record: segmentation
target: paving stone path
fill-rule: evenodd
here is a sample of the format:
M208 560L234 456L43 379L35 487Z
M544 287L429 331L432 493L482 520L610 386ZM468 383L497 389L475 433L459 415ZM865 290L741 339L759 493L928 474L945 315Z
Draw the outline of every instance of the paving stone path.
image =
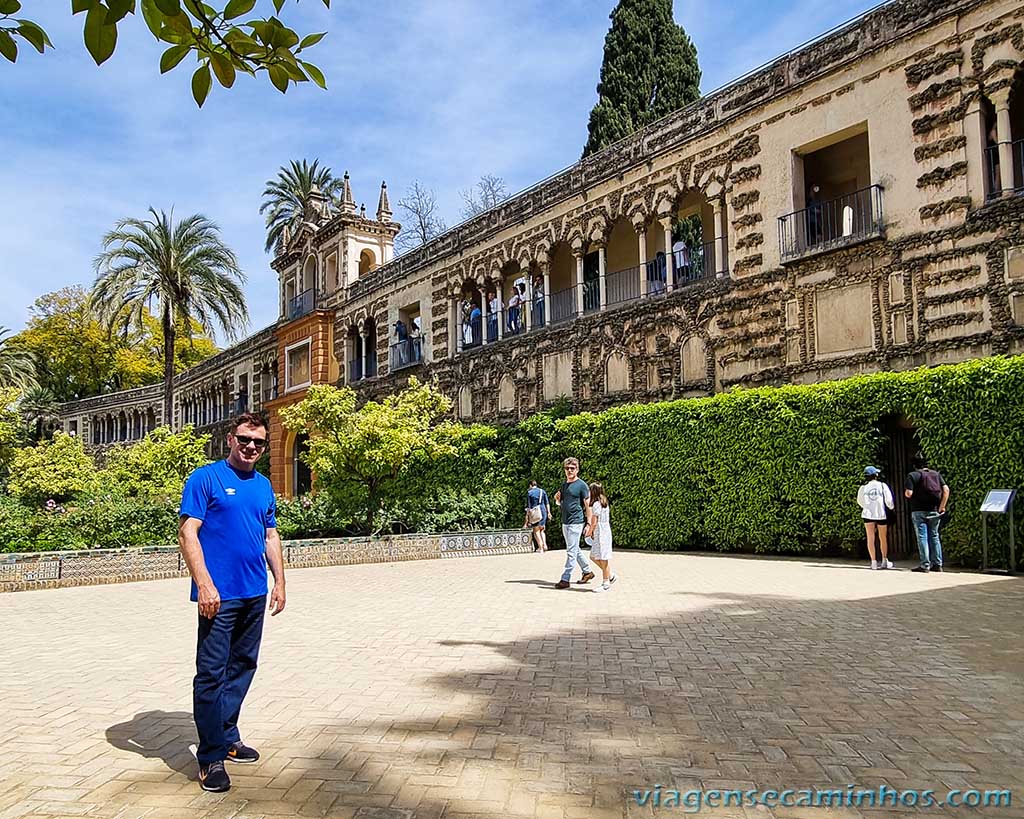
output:
M203 794L195 781L191 703L195 624L184 580L0 594L0 817L85 816L107 819L243 819L247 817L316 816L404 819L435 817L558 817L566 819L685 815L682 809L641 807L631 795L635 788L863 787L1015 789L1015 807L977 811L939 809L706 808L700 815L725 817L1024 816L1024 585L1020 580L952 572L924 575L815 561L627 553L615 557L622 579L609 594L553 590L563 553L299 570L289 573L288 610L267 623L259 673L242 714L243 737L264 753L258 765L229 768L235 786L226 795Z

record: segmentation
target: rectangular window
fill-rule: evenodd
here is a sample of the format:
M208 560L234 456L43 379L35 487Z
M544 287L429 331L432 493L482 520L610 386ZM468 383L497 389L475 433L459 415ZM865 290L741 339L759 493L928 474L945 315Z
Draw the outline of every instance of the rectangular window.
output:
M863 123L796 149L793 154L793 200L797 210L779 218L780 251L784 261L801 257L806 254L832 250L882 235L884 228L881 186L871 182L872 176L867 125Z
M286 387L288 391L308 386L311 380L310 341L306 340L286 349L286 374L287 382Z

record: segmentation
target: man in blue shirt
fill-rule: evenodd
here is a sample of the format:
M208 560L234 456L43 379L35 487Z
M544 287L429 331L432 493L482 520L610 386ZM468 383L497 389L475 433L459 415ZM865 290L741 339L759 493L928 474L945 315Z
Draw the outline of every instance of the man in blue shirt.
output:
M267 564L275 579L268 606L273 617L285 608L285 584L281 544L276 527L276 503L269 479L255 471L255 465L268 443L267 423L257 414L247 413L234 418L227 439L230 449L227 459L198 468L189 477L184 488L179 518L179 546L192 577L191 600L198 603L199 620L196 671L193 685L194 717L199 737L197 756L202 789L221 793L231 787L223 762L255 763L260 753L242 743L237 726L241 706L255 673L267 600Z

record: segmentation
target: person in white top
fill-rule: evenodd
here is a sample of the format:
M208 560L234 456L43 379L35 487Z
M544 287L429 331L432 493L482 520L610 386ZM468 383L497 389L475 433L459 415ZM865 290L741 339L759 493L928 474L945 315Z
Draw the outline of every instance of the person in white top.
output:
M593 514L593 522L585 532L586 541L591 548L590 558L601 568L603 575L602 584L594 588L595 592L607 592L617 580L617 575L611 571L610 562L612 551L612 536L609 513L609 502L602 484L596 482L590 484L590 497Z
M894 565L887 559L887 520L886 509L894 510L894 501L890 487L879 479L880 472L875 466L867 466L864 471L866 481L858 490L857 501L861 508L861 512L866 531L868 551L871 559L871 569L891 569ZM877 530L882 561L876 561L875 534Z

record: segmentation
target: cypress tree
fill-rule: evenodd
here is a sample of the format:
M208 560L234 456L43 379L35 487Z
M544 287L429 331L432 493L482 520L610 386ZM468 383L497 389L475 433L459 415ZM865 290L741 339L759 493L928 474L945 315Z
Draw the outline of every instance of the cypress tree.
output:
M695 47L683 28L675 23L673 16L673 0L620 0L610 16L611 26L605 39L603 63L598 88L599 100L590 113L588 140L583 153L585 157L625 137L651 122L699 98L700 71Z

